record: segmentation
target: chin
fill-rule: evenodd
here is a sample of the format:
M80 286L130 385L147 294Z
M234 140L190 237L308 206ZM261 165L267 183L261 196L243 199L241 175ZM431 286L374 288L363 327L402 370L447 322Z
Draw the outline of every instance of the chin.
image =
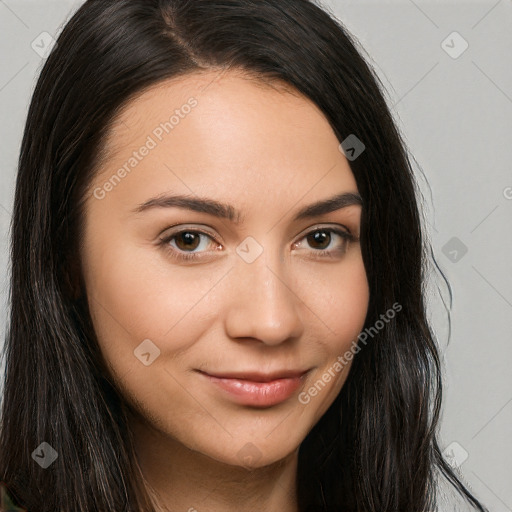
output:
M290 439L275 439L271 442L267 439L241 439L233 438L231 442L225 446L216 445L214 449L210 451L201 453L228 465L242 467L248 470L255 470L276 464L290 457L293 457L300 447L300 443L292 443Z

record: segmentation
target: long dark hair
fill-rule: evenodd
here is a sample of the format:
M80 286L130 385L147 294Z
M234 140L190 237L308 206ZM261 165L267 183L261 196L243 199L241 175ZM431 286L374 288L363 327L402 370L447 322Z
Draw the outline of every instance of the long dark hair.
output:
M353 133L366 148L350 165L363 200L361 248L370 288L370 301L365 327L370 328L396 303L403 309L356 354L348 379L338 397L302 443L299 453L298 485L300 512L423 512L435 510L437 474L447 478L465 499L480 512L485 510L445 462L436 439L441 403L441 370L437 344L425 317L424 283L429 253L417 199L418 190L405 146L384 99L382 83L362 55L357 40L331 15L308 0L87 0L65 26L43 68L32 97L21 148L12 225L10 318L5 348L6 366L0 437L0 476L19 505L33 512L78 511L154 511L143 481L127 425L127 409L103 363L84 299L74 293L81 283L78 253L82 230L83 202L93 175L101 163L111 122L129 100L161 81L203 69L241 69L268 81L276 80L290 84L320 107L340 142ZM59 454L47 470L35 463L32 454L45 441Z

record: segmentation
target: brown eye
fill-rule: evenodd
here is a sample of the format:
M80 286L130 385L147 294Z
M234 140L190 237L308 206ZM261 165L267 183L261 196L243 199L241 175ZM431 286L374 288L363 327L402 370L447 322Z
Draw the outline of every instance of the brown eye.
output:
M312 258L333 258L343 256L347 249L350 243L358 239L349 232L344 230L332 228L320 228L312 231L305 235L301 240L293 245L301 251L307 249Z
M199 246L201 234L196 232L188 231L183 231L174 237L176 241L176 246L181 250L187 251L188 250L194 250Z
M316 231L307 235L308 242L312 248L322 250L326 249L329 245L331 241L331 232L326 230L321 231Z
M160 245L165 248L166 252L174 259L187 261L198 260L203 257L211 256L211 250L214 246L215 239L213 235L205 232L193 229L183 229L180 231L176 231L160 238Z

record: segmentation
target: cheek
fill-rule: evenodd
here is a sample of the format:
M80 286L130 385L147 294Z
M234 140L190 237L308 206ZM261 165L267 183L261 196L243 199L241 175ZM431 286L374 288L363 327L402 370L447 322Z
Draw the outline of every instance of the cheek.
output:
M334 319L334 330L340 333L341 339L350 343L355 339L363 328L367 313L369 300L369 287L364 267L362 260L355 265L351 272L342 279L339 284L338 301L332 305L332 315Z
M91 316L101 351L115 374L119 375L137 370L141 364L135 353L140 346L147 346L157 354L159 350L176 355L185 350L197 340L208 327L214 316L212 309L208 307L208 292L214 284L212 276L197 278L197 270L177 268L163 272L161 263L148 248L137 248L132 245L130 250L121 250L117 247L130 247L126 242L112 245L101 253L97 252L83 265Z
M354 267L352 272L347 276L339 294L339 302L333 306L332 316L335 320L333 329L338 333L335 343L329 344L330 361L336 360L334 370L335 375L340 375L337 385L339 391L347 377L357 350L358 337L364 326L368 309L369 297L369 287L362 259ZM337 365L341 362L342 369Z
M324 348L331 356L345 351L347 346L358 336L364 325L368 308L369 296L369 287L365 270L360 253L355 253L351 259L343 266L320 275L313 276L311 283L316 282L316 293L310 295L311 308L323 321L326 336Z
M320 358L322 362L316 369L304 391L299 397L299 401L304 405L307 410L314 411L315 423L322 416L332 403L343 386L347 378L354 359L359 350L357 343L358 337L364 326L369 303L369 288L366 274L361 257L356 257L348 262L343 271L334 272L324 277L322 282L317 275L317 283L321 285L319 293L311 297L313 310L321 314L322 324L325 328L323 336L316 336L316 351L321 354Z

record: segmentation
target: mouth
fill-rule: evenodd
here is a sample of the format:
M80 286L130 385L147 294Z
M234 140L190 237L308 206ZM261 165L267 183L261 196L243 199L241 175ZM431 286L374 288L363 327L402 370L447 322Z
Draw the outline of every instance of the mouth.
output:
M201 375L227 398L241 405L257 407L270 407L281 403L289 399L303 384L311 369L305 370L279 371L271 373L264 373L252 371L231 373L208 373L196 370Z

